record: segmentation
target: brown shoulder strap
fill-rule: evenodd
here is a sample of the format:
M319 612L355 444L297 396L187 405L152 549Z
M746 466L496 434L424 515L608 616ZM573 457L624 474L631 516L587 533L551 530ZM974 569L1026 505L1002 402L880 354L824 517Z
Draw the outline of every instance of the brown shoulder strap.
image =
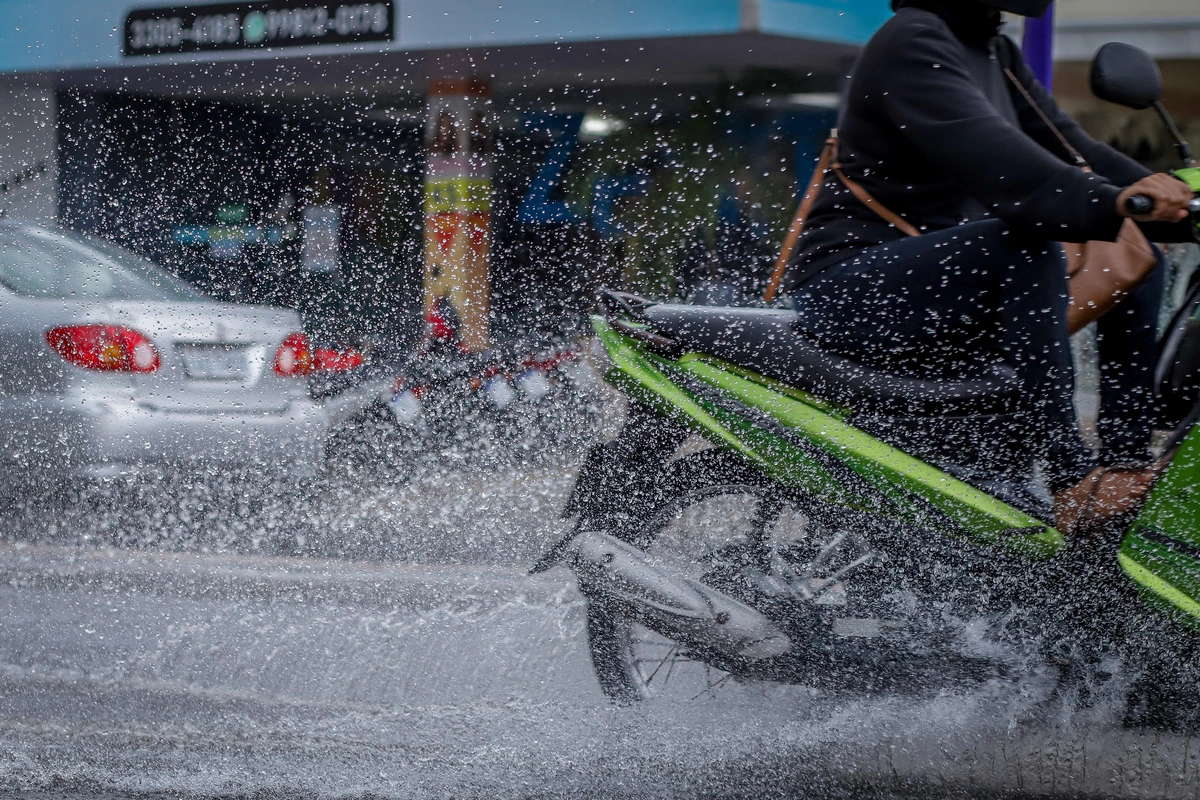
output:
M873 198L868 191L856 182L848 178L842 170L840 163L833 165L832 169L842 182L861 203L870 209L887 222L909 236L920 236L919 230L914 226Z
M1081 153L1071 144L1031 95L1010 68L1006 67L1003 71L1028 104L1038 115L1044 123L1054 134L1070 156L1074 159L1076 166L1091 171L1088 163Z
M834 160L838 146L838 129L833 129L825 145L809 185L786 236L781 252L770 277L764 295L764 302L773 302L778 295L781 283L820 187L827 172L832 171L860 202L903 233L909 236L920 236L920 230L874 199L866 189L846 176L839 161Z
M836 152L837 140L837 130L833 129L826 142L810 181L809 185L786 235L781 252L773 269L764 292L764 302L771 303L776 299L785 273L819 190Z

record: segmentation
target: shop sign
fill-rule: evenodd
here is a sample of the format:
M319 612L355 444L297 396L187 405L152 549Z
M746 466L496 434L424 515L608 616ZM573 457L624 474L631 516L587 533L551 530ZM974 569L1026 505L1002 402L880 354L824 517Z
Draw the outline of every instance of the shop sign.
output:
M393 41L395 18L393 2L321 2L317 0L261 0L257 2L226 3L195 6L133 9L125 17L124 53L126 57L163 54L311 46L325 44Z

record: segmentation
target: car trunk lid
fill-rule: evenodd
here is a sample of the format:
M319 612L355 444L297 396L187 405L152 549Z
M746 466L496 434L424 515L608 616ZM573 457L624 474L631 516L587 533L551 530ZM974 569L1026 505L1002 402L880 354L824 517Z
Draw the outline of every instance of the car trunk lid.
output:
M158 352L161 365L156 372L135 377L135 395L138 403L158 410L203 413L282 413L293 402L307 395L306 381L299 378L281 378L273 370L276 351L286 335L301 330L301 320L293 310L211 302L145 301L121 301L110 303L113 322L131 327L150 338Z

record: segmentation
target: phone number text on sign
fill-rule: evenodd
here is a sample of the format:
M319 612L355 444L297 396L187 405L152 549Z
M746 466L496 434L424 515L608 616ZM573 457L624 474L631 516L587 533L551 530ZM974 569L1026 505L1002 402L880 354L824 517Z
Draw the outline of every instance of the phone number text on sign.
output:
M125 52L127 56L268 47L280 47L372 41L390 41L393 37L393 16L390 2L315 5L309 0L269 0L265 2L213 5L190 8L138 9L130 12L126 19Z

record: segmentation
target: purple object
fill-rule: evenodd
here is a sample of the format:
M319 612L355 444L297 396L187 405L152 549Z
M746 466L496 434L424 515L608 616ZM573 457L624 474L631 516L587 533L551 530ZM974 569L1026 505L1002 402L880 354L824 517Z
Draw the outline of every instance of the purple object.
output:
M1025 22L1022 47L1024 58L1034 74L1048 91L1052 90L1053 70L1054 5L1052 5L1041 18L1028 18Z

